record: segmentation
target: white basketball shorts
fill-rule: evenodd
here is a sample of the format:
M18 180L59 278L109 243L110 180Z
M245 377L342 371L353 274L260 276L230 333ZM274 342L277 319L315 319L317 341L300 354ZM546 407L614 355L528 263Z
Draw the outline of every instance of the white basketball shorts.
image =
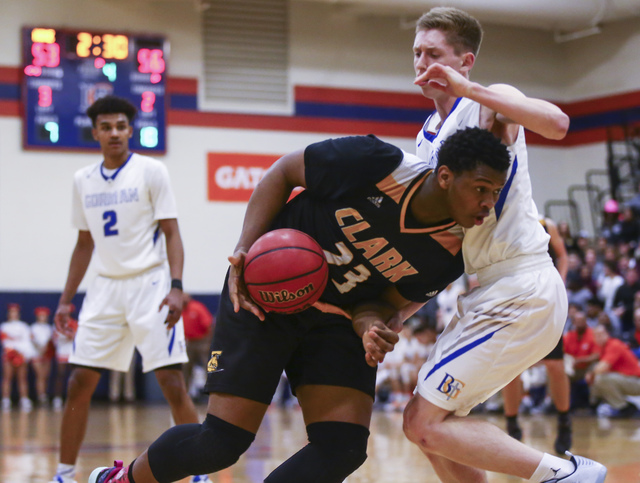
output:
M120 279L97 276L89 287L80 312L78 330L75 337L73 353L69 357L70 363L125 372L129 369L134 349L138 349L143 361L143 372L148 372L160 367L187 362L183 324L182 319L171 329L167 329L165 322L168 312L168 307L158 310L161 303L170 290L170 276L167 264L154 268L136 276Z
M433 404L461 416L466 416L474 406L485 401L526 369L544 357L554 348L562 334L568 307L565 287L559 274L546 253L544 257L532 256L501 262L491 267L489 274L478 273L479 287L459 297L457 313L438 339L427 361L420 370L416 392Z

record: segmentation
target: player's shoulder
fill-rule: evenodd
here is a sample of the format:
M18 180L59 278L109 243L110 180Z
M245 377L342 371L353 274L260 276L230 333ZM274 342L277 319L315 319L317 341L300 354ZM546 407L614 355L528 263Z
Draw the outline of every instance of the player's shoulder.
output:
M155 158L143 155L137 153L133 153L129 161L134 168L143 170L147 172L168 172L165 163Z
M77 170L74 174L74 179L82 179L90 177L95 174L100 174L100 167L103 161L98 161L100 162L95 162L89 165L87 165Z

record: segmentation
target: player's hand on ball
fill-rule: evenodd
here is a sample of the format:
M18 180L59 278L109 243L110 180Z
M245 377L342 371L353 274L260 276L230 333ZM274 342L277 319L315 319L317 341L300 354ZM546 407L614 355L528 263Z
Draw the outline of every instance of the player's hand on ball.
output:
M244 283L242 275L246 252L239 250L228 258L231 265L228 279L229 295L234 307L234 311L237 312L242 308L256 315L261 321L265 321L265 315L261 308L253 301L248 292Z
M399 340L399 335L390 328L381 322L376 322L363 334L363 345L366 353L365 357L367 364L373 367L382 362L386 354L394 349L395 345Z

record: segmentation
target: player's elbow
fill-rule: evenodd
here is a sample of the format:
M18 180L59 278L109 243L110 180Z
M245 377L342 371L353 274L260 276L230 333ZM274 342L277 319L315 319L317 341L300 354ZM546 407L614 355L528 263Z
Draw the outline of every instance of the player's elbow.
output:
M569 116L564 113L560 111L550 118L548 125L548 133L547 138L555 140L559 140L563 139L566 135L568 131L570 123Z

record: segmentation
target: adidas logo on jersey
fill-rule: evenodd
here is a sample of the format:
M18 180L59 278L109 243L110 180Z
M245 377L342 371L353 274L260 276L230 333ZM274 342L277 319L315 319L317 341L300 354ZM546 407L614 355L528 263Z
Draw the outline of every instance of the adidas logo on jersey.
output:
M383 200L383 197L381 196L371 196L367 198L367 199L378 208L380 207Z

